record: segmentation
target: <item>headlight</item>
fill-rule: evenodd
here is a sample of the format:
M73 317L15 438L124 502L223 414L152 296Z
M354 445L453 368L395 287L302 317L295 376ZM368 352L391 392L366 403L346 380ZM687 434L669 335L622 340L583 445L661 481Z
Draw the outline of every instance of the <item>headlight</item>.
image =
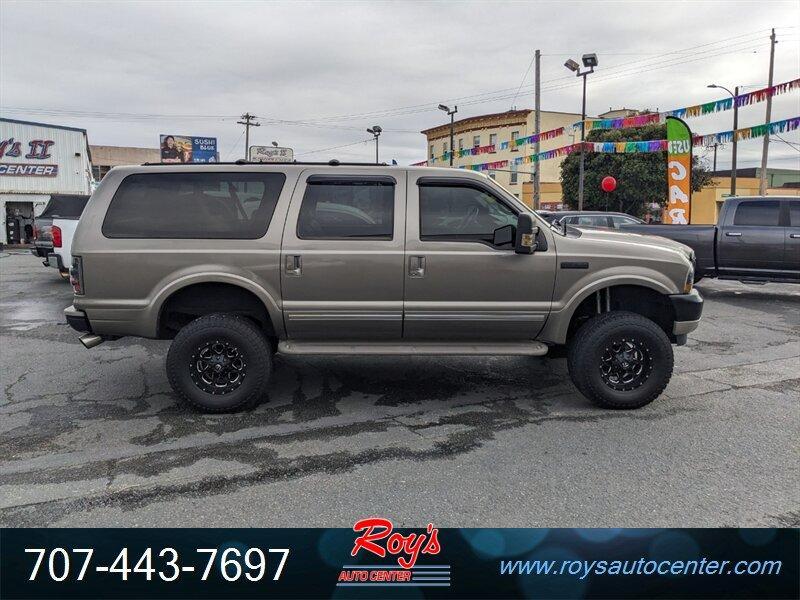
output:
M690 265L684 285L683 293L689 293L692 291L694 280L694 269L693 265Z

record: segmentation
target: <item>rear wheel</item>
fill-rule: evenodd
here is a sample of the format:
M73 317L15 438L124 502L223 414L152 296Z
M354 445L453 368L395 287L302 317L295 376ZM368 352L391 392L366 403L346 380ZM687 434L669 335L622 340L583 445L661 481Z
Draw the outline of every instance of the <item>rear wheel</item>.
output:
M173 389L185 402L202 411L216 413L233 411L253 407L264 396L272 367L271 352L268 341L261 331L250 321L234 315L215 314L200 317L181 329L173 341L167 356L166 367L169 381Z
M572 380L581 393L598 406L615 409L632 409L641 407L651 402L663 392L671 377L674 362L671 343L662 329L652 321L638 314L620 311L601 314L593 318L578 331L570 346L568 361L568 366Z

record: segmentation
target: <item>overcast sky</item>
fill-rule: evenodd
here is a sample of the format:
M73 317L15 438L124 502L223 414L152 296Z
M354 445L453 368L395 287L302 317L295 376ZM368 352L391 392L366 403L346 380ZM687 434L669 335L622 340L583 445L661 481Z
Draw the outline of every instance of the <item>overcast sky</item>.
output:
M58 2L42 3L1 0L0 5L0 104L3 116L86 128L92 144L157 147L159 133L217 136L222 161L244 156L243 127L235 123L246 110L260 117L261 127L251 130L251 144L277 143L294 148L297 159L373 160L375 147L364 129L375 124L382 126L381 159L405 164L425 158L425 139L418 131L446 121L438 103L458 104L460 118L533 105L531 59L535 48L542 51L542 110L580 111L580 81L563 67L565 59L596 51L600 65L589 79L588 112L594 114L622 106L666 110L721 98L725 94L705 87L711 82L752 90L767 85L770 26L777 29L776 83L800 77L800 1L723 2L401 2L241 2ZM770 146L770 166L800 168L799 148L774 139ZM695 134L732 129L732 111L687 121ZM775 98L772 121L800 115L800 91ZM740 167L760 164L761 140L739 143ZM765 102L741 109L740 127L764 123ZM729 167L730 146L719 151L719 168ZM780 136L794 144L800 143L798 131Z

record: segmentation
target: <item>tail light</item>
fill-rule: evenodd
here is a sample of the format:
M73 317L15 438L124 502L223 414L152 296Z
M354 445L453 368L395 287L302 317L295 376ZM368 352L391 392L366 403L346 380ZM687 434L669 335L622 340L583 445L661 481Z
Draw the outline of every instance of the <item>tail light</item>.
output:
M78 256L73 256L72 264L70 270L70 282L73 288L74 294L79 295L83 295L84 293L83 277L82 258Z
M60 227L54 225L51 229L51 233L52 237L53 245L56 248L62 248L62 233Z

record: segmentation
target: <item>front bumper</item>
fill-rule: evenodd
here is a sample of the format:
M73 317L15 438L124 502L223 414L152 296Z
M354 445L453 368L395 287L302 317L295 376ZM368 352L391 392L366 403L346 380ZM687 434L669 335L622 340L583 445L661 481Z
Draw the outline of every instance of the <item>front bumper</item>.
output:
M695 330L699 324L702 312L704 300L697 289L693 289L689 294L677 294L669 296L671 302L674 310L675 318L673 329L673 334L677 335L685 335Z
M80 332L87 332L91 333L92 331L91 325L85 312L75 308L74 306L70 306L64 309L65 318L70 327Z

